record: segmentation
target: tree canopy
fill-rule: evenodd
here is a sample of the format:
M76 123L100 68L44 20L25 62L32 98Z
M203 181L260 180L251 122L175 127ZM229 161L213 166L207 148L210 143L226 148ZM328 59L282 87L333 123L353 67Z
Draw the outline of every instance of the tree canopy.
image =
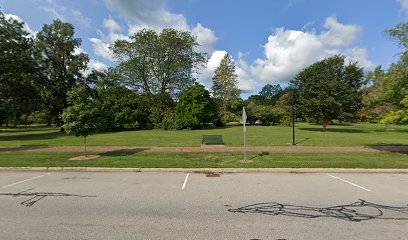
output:
M308 118L322 124L324 128L334 119L340 119L344 116L353 117L361 106L361 94L359 90L363 83L363 69L358 67L356 63L345 63L345 56L336 56L324 59L313 64L302 71L291 82L297 90L297 102L303 114Z
M24 114L28 114L39 109L39 103L41 99L39 93L38 83L40 79L38 70L33 55L33 40L29 33L24 30L24 24L16 19L8 18L0 11L0 124L4 122L7 124L9 120L17 119Z
M83 53L76 53L81 44L81 39L75 37L75 30L72 24L63 22L58 19L49 25L45 24L40 32L38 32L36 37L35 46L37 53L39 66L42 70L42 74L44 79L44 87L42 93L45 103L44 105L50 116L58 125L62 124L60 117L64 109L68 106L67 101L67 93L79 84L83 79L82 72L86 69L88 61L88 56Z

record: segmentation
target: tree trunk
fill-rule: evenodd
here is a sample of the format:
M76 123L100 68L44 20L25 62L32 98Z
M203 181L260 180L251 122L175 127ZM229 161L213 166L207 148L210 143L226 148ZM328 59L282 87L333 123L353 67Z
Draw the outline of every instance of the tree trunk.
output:
M86 135L84 138L84 151L85 157L87 157L87 153L86 140Z
M328 125L329 125L329 121L325 120L323 122L323 127L325 133Z

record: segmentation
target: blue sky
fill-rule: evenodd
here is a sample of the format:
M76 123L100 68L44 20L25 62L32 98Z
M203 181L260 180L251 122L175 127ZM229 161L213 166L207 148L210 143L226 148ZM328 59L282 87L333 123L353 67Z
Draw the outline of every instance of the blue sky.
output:
M213 72L226 52L230 53L236 63L239 80L239 86L243 92L243 97L256 93L266 84L285 84L298 72L312 63L325 57L340 53L345 55L349 61L356 61L368 71L379 64L385 67L397 60L399 50L395 41L386 37L383 31L408 20L408 0L251 0L217 1L211 0L38 0L0 0L1 10L10 16L22 19L33 33L40 30L43 24L50 24L55 17L71 23L76 27L76 35L82 39L81 51L87 52L91 59L89 68L100 69L113 65L108 46L117 39L125 39L136 31L146 27L159 31L164 28L169 27L189 31L196 36L201 46L200 50L208 53L209 61L198 77L200 82L210 88Z

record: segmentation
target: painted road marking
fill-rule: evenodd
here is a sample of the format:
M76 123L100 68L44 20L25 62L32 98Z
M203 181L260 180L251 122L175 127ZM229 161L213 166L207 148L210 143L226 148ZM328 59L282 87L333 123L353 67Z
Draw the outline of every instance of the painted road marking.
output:
M183 191L186 186L187 181L189 176L189 174L186 175L182 188L181 187L181 191L182 189Z
M332 175L330 174L327 175L331 177L347 183L354 186L364 190L367 191L371 191L371 190L364 187L360 186L356 184L343 179Z
M20 181L14 183L1 187L3 190L3 188L7 188L12 186L26 182L39 178L43 177L50 174L51 173L46 173L48 174L45 174L34 177Z

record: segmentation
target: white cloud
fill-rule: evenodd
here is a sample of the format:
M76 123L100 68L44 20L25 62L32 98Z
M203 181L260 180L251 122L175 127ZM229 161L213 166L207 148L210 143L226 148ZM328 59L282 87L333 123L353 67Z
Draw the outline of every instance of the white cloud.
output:
M361 31L361 27L354 25L347 25L337 22L337 18L332 16L327 18L325 22L324 27L328 30L322 33L319 37L322 43L330 47L338 48L341 47L346 47L353 43L357 38Z
M212 83L212 77L213 79L215 69L219 66L222 59L227 53L226 51L217 51L213 52L206 65L204 69L203 69L198 77L199 81L207 87L207 89L211 89Z
M35 36L37 32L33 31L26 22L25 22L18 16L13 14L9 14L5 13L4 15L6 19L14 19L22 23L24 23L23 28L26 32L28 32L32 37L36 37Z
M127 34L124 34L122 28L111 16L103 21L103 26L108 33L104 34L100 31L99 38L90 38L96 55L103 57L108 60L112 61L112 57L107 47L119 39L129 39L129 36L145 28L148 28L158 32L166 28L172 28L185 31L190 31L192 35L196 37L199 45L198 51L199 50L210 54L214 52L213 46L217 40L214 31L206 27L199 23L192 29L188 26L186 18L183 15L170 12L166 6L166 0L105 0L105 2L109 8L128 19L128 24Z
M366 50L365 48L354 47L354 48L349 49L346 54L347 54L346 60L350 61L348 62L353 62L357 61L360 66L366 68L372 68L375 66L374 63L369 60L368 61Z
M108 67L108 66L101 62L96 60L91 59L88 63L87 68L83 73L85 77L92 73L93 70L99 71L103 71L107 69Z
M59 19L63 21L66 21L66 15L65 17L66 12L66 8L63 6L59 4L54 0L38 0L37 3L43 11L50 13L53 17Z
M87 53L83 48L79 47L75 47L74 52L73 54L76 55L78 55L82 53L87 54Z
M104 19L103 22L103 26L109 30L111 32L121 32L122 30L122 28L110 15L108 19Z
M395 0L400 3L403 11L408 12L408 0Z
M234 61L236 65L236 71L238 82L238 88L244 93L253 92L258 85L251 77L249 73L249 67L246 62L242 60L243 55L240 52L238 61ZM199 81L206 86L207 89L211 89L212 85L212 79L214 76L214 72L219 65L221 61L227 53L226 51L220 50L218 51L214 51L208 61L206 66L198 77Z
M367 67L372 67L374 64L367 59L366 49L355 46L354 43L361 31L361 27L354 25L346 25L338 22L335 17L328 17L325 22L326 31L317 34L314 30L309 32L293 30L289 30L282 28L275 29L274 33L268 37L268 42L263 46L265 55L264 58L257 59L250 67L252 75L256 78L261 80L264 84L291 80L299 71L313 63L326 57L336 54L344 54L350 60L358 61L360 66Z
M124 16L130 19L137 25L148 26L155 31L159 31L165 28L174 28L180 30L189 30L189 28L186 19L183 15L179 14L172 13L166 9L166 0L104 0L110 8Z
M83 15L81 11L79 10L73 10L71 11L72 15L76 18L75 19L85 26L87 27L91 27L91 19Z
M90 18L86 16L78 9L70 9L66 7L61 4L61 1L53 0L36 0L36 4L37 4L39 8L48 13L55 19L60 19L61 21L68 22L73 22L73 21L82 25L83 26L90 28L92 24L92 22Z
M191 34L197 38L197 41L200 46L199 45L199 50L206 53L210 54L215 51L214 50L213 46L217 40L218 39L215 35L214 31L208 28L204 27L199 23L197 23L196 27L195 27L191 30Z
M91 41L94 52L96 55L113 62L113 59L111 50L109 48L109 44L106 43L100 39L96 38L90 38L89 40Z
M251 93L255 91L255 90L259 85L257 82L252 79L248 71L238 66L236 67L236 71L238 78L238 87L241 91L241 93Z

